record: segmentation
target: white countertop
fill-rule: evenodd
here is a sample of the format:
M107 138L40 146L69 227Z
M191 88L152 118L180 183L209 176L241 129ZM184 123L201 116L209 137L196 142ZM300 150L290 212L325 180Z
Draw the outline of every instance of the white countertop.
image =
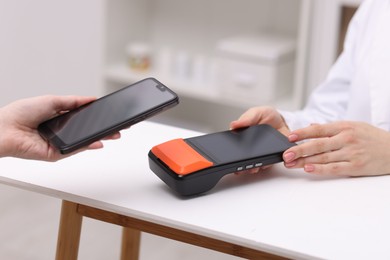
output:
M298 170L286 170L282 164L275 165L269 173L254 175L227 175L207 194L193 198L183 198L178 196L171 190L149 169L147 152L155 145L171 139L192 137L201 133L149 122L141 122L124 131L120 140L105 142L105 149L88 151L55 163L7 158L0 158L0 182L55 197L154 222L252 248L292 258L309 259L317 258L330 259L390 259L390 176L355 178L328 178L306 174Z

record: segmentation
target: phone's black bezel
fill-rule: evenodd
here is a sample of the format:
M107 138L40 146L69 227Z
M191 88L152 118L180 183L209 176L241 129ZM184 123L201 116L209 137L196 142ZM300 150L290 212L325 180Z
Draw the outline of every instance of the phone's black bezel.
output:
M75 109L78 110L102 99L106 99L115 94L135 85L147 80L152 80L156 84L164 86L165 90L163 91L169 91L173 95L173 99L163 104L156 106L151 109L137 115L119 124L114 125L110 128L103 130L96 134L84 139L77 142L67 144L62 141L51 129L51 128L47 126L47 122L54 120L56 120L64 115L60 115L42 123L38 127L38 131L41 136L59 150L63 154L67 154L75 151L104 138L121 130L129 127L137 123L147 119L157 114L178 104L179 103L179 99L177 94L156 79L149 77L120 89L116 91L106 95L92 102Z

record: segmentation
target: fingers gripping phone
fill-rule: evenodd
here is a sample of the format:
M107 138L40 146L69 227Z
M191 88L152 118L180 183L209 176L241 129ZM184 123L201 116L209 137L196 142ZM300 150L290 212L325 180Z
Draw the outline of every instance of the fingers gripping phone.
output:
M54 147L58 148L61 153L66 154L81 148L141 121L151 117L161 112L178 104L179 100L177 94L164 85L160 82L153 78L147 78L119 90L80 107L44 122L38 126L38 130L42 137L49 141Z
M286 150L296 144L290 143L287 138L278 131L269 125L263 124L242 129L219 132L194 137L185 139L180 138L171 140L155 146L149 152L149 165L151 170L163 181L171 188L181 195L187 196L206 192L215 186L220 179L225 175L231 173L277 163L282 161L282 154Z

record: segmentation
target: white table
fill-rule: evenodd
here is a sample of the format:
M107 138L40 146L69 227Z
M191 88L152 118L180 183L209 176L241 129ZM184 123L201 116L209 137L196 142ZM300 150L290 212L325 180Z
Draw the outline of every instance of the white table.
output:
M251 175L226 175L210 193L194 198L180 198L149 170L147 153L153 145L178 137L187 138L201 133L149 122L142 122L123 132L121 140L105 142L105 149L85 152L55 163L5 158L0 159L0 182L55 197L64 201L57 250L57 259L77 259L78 241L82 217L86 216L124 226L122 250L122 259L137 259L140 231L148 232L247 258L280 257L307 259L321 258L330 259L390 259L390 176L359 178L327 178L305 174L298 170L287 170L279 163L267 174Z

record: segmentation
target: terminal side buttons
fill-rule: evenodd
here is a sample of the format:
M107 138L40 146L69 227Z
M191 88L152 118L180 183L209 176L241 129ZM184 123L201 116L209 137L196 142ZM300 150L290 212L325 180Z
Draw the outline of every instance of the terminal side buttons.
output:
M257 162L257 163L245 165L246 166L239 166L236 168L236 172L237 171L249 170L249 169L261 167L264 164L260 162Z
M245 168L246 170L254 168L254 164L248 164L250 165L246 165Z

